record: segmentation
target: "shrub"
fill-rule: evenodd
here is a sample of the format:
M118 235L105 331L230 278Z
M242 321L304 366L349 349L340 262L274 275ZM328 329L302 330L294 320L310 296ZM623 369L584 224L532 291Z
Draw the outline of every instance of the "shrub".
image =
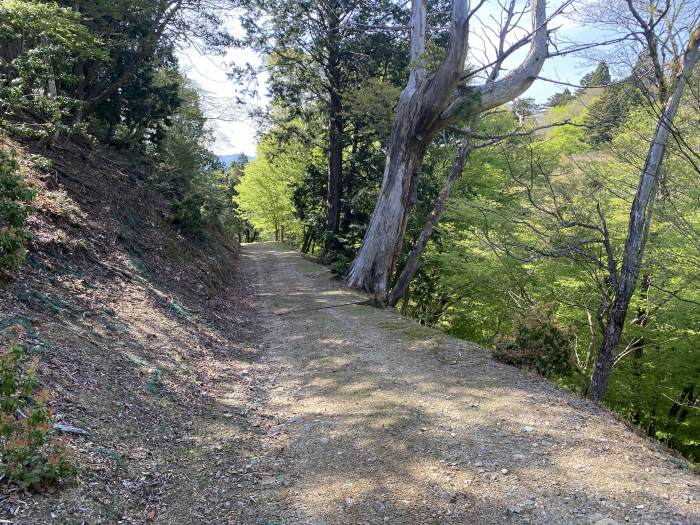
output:
M344 255L340 253L334 253L332 259L329 260L330 271L336 275L343 275L349 270L352 260Z
M7 270L16 270L23 260L29 235L25 228L27 218L30 212L28 204L34 196L34 191L25 184L19 174L19 167L16 161L5 152L0 151L0 271Z
M76 468L70 459L65 445L52 434L52 414L48 404L49 393L44 389L39 390L36 372L38 364L37 357L28 361L24 347L16 339L8 342L0 352L0 471L7 480L16 484L23 489L37 490L76 474Z
M497 342L493 357L503 362L528 369L533 369L545 377L570 373L573 368L571 359L574 341L573 331L556 320L553 309L549 307L533 306L526 315L520 316L516 319L514 334L510 337Z

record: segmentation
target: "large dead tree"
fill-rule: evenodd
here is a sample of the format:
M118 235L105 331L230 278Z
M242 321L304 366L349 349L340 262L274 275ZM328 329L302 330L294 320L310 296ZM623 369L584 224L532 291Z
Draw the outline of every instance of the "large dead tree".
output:
M427 149L436 134L450 125L457 117L474 116L510 101L522 94L537 77L547 56L548 32L545 0L531 0L532 30L524 37L506 48L502 45L494 67L499 69L507 56L522 45L530 43L529 53L521 65L497 81L491 77L481 85L468 85L472 77L464 72L470 32L470 20L483 1L472 11L468 0L453 0L448 45L444 58L434 73L428 74L425 63L426 39L426 0L413 0L411 22L411 56L412 64L408 82L399 99L388 147L386 164L379 196L360 250L352 264L347 276L348 284L375 294L385 300L395 261L402 247L406 225L415 197L423 159ZM507 41L503 35L500 42Z

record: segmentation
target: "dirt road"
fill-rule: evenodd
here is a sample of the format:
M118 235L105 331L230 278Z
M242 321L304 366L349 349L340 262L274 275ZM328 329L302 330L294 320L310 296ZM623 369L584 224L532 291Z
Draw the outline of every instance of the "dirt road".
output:
M588 402L563 393L548 382L491 360L485 351L407 321L394 313L362 305L334 306L363 301L364 297L343 289L325 270L280 245L261 243L243 247L243 266L253 270L256 300L265 328L262 356L256 371L258 415L263 428L257 453L247 458L248 485L244 484L228 518L233 523L354 523L557 523L700 523L700 480L680 467L679 462L647 439L637 436L607 412Z

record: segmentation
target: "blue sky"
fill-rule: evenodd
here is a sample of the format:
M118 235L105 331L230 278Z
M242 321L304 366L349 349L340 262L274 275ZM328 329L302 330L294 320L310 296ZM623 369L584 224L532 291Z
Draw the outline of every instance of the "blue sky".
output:
M216 153L222 155L242 152L254 156L256 145L256 126L248 117L245 108L235 107L234 100L239 87L226 77L231 63L240 64L250 63L256 65L260 64L260 57L250 50L233 49L224 56L218 56L202 54L195 49L189 48L180 52L180 61L186 76L204 92L205 112L209 118L214 138L210 148ZM541 76L560 81L576 84L584 73L592 69L595 65L592 61L576 56L550 58L545 64ZM557 32L560 38L581 42L589 41L596 36L597 31L582 27L568 19L562 18L555 22L560 27ZM537 79L524 96L531 97L539 102L543 102L554 93L563 90L562 86ZM264 87L265 78L259 79L261 96L248 102L252 105L264 106L267 102ZM233 14L227 21L234 34L240 34L237 18ZM517 64L527 50L523 49L521 53L514 54L506 66ZM476 53L484 54L475 48Z

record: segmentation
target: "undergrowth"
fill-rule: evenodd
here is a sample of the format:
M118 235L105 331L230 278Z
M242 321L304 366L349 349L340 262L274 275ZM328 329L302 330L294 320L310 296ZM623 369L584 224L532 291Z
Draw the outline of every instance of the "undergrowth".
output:
M19 174L19 166L15 159L11 157L9 153L0 150L0 274L4 271L13 271L17 269L23 260L26 252L26 244L29 239L29 234L26 228L26 223L30 210L29 204L34 196L34 191L24 182Z
M64 441L55 436L52 427L52 411L48 403L51 394L45 389L40 389L37 378L38 358L29 356L24 345L19 342L20 330L15 330L15 336L0 347L0 473L4 481L12 483L25 490L40 490L75 475L78 472Z
M513 335L498 342L493 353L495 358L505 363L536 371L546 377L570 373L573 368L571 357L574 339L572 331L557 321L553 310L549 307L533 306L526 315L519 316L515 322L515 327Z

